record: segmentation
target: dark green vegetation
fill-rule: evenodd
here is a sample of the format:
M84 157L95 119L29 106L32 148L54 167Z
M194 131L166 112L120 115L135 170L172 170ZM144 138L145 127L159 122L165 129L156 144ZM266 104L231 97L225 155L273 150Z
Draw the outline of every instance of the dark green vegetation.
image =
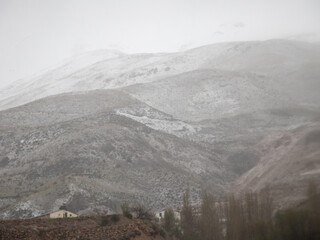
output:
M258 193L249 192L240 197L230 196L223 201L217 202L211 193L204 192L202 198L202 203L198 215L196 208L191 206L189 199L189 190L185 193L183 201L184 203L181 215L181 235L175 235L178 239L189 240L291 240L316 240L320 239L320 194L315 183L311 182L308 188L306 200L297 207L284 210L274 211L274 203L268 186ZM173 232L170 227L165 230Z
M175 218L174 211L171 209L169 209L165 211L164 218L161 224L164 229L168 233L168 237L173 239L176 238L182 238L181 227L179 223L179 220Z
M65 219L46 219L40 218L8 220L0 220L0 240L64 240L68 239L79 240L107 240L105 239L122 240L128 239L132 240L136 239L151 240L163 240L159 233L147 224L138 219L129 219L119 215L111 215L107 216L104 215L100 216L90 216Z
M98 218L97 219L100 226L105 226L119 222L120 218L119 215L115 214L111 215L104 215L98 216Z
M121 206L121 208L123 215L124 216L130 219L132 219L132 216L133 218L131 211L130 213L129 204L127 203L123 203Z
M164 218L159 221L152 216L151 210L141 204L130 207L128 203L121 204L121 207L124 217L131 219L134 217L142 221L156 233L166 239L173 240L320 240L320 193L315 182L311 181L308 186L306 199L297 206L290 208L276 211L274 201L272 197L271 190L268 186L257 192L248 192L241 196L230 195L223 199L218 201L212 194L205 191L202 194L202 200L201 205L197 206L191 204L190 197L190 190L186 191L183 197L183 205L181 211L181 221L177 220L173 209L169 208L165 211ZM112 225L119 221L119 215L112 215L110 216L101 216L99 219L100 226Z

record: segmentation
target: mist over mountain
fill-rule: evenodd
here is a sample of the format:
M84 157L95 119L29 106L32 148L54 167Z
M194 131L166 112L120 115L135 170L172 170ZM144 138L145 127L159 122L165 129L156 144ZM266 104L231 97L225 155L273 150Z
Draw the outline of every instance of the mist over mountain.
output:
M278 94L277 98L281 97L285 100L293 100L298 97L296 101L302 104L307 104L317 107L318 96L317 92L319 73L318 69L320 48L318 44L281 40L270 40L258 42L241 42L214 44L198 48L184 52L164 54L124 54L112 51L96 51L83 55L64 65L40 75L21 84L19 81L7 88L1 89L0 108L4 109L16 106L44 97L60 93L101 89L113 89L142 83L159 82L156 80L165 80L169 77L175 77L171 84L178 80L180 74L195 71L211 70L225 72L216 74L222 77L206 76L205 72L201 78L206 78L210 80L211 87L219 81L225 81L225 89L218 87L225 94L230 93L240 87L245 88L238 91L243 95L249 94L245 90L250 92L252 88L260 94ZM204 94L208 94L213 90L208 88ZM242 104L239 99L235 99L234 103ZM262 95L260 100L264 101ZM243 80L235 80L241 78Z
M131 54L102 50L82 55L31 79L16 82L0 92L0 217L5 218L36 216L54 209L65 203L74 211L81 214L93 213L99 209L117 212L122 202L141 202L155 209L180 206L185 188L193 189L192 202L198 203L202 189L207 189L219 196L231 191L237 193L248 190L257 190L270 183L277 197L281 189L292 189L276 199L280 207L285 202L298 202L302 195L297 194L311 177L319 178L318 134L320 121L320 44L283 40L268 41L236 42L209 45L179 53Z

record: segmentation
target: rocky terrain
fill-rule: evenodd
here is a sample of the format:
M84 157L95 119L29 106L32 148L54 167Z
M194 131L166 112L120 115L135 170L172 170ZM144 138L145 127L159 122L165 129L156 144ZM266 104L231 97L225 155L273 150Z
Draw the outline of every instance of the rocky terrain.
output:
M130 220L121 216L120 217L120 221L114 223L110 221L106 226L102 225L98 217L84 217L73 219L35 219L0 221L0 240L17 239L30 239L37 240L44 239L49 240L53 239L70 240L102 240L106 239L115 240L159 240L163 239L156 230L153 229L145 223L139 220Z
M0 202L0 218L34 217L56 209L65 203L69 209L80 214L89 214L101 211L119 212L119 205L124 201L142 203L155 209L180 206L185 188L191 188L193 202L198 202L202 189L208 189L220 197L230 190L240 192L259 189L270 183L275 190L279 203L299 201L299 192L308 179L319 176L317 169L319 162L317 141L305 144L308 134L316 134L320 121L320 50L318 44L278 40L259 42L243 42L216 44L178 53L144 54L128 54L106 51L83 55L36 77L22 82L17 82L8 88L0 90Z
M142 111L148 109L150 118L157 115L157 119L169 117L126 95L120 94L116 91L105 90L81 94L60 95L1 112L1 143L1 205L3 217L27 217L34 216L59 207L64 202L69 203L69 208L78 212L92 212L97 205L112 212L118 211L120 203L125 201L134 202L142 202L157 209L167 206L178 206L181 202L183 193L188 186L198 190L199 194L202 185L209 186L219 192L223 191L223 182L231 179L231 175L227 172L225 164L215 154L210 148L163 132L158 131L117 113L117 109L125 107ZM100 101L100 106L93 106Z

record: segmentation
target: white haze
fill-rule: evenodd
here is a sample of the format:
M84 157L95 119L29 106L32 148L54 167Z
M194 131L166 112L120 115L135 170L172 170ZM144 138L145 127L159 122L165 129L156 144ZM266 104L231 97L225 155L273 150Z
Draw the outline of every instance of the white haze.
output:
M7 85L20 78L25 78L37 73L65 59L84 52L99 49L115 49L129 53L144 52L169 52L182 50L206 44L229 41L237 41L260 40L279 38L318 41L320 34L320 0L314 0L45 0L0 0L0 88Z

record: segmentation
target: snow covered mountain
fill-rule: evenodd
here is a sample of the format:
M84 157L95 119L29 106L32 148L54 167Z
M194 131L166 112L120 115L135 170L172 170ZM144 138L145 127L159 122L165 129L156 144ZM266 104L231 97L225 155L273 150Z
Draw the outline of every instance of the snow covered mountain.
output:
M217 98L232 95L239 90L239 94L244 95L250 94L251 90L263 91L261 99L267 94L276 91L291 101L297 95L299 104L304 104L314 106L318 104L319 94L315 89L319 89L319 83L320 49L318 44L279 40L260 42L240 42L209 45L184 52L165 54L136 54L128 55L117 52L103 51L96 51L77 58L64 65L54 69L22 83L18 81L9 87L1 90L0 99L0 109L5 109L16 106L51 95L69 92L84 91L99 89L114 89L141 83L149 83L167 79L176 75L196 71L208 70L219 71L218 76L205 77L205 72L201 75L209 80L209 84L215 91L208 90L206 94L199 97L196 101L207 101L211 102L212 98L219 91ZM242 105L239 99L227 97L227 101ZM192 81L196 82L198 76L194 76ZM239 79L239 74L242 80L235 80L234 85L232 79ZM240 85L247 89L239 89ZM179 83L183 82L183 75ZM236 93L235 98L239 97ZM260 99L252 99L255 101Z
M241 42L214 44L178 53L140 54L128 54L112 51L96 51L82 55L39 75L34 78L16 82L9 87L0 91L0 185L0 215L7 218L16 217L30 217L55 208L62 203L67 203L75 212L88 213L97 206L110 211L117 211L120 203L126 200L142 202L155 208L180 205L182 192L189 186L196 191L192 201L199 200L202 188L207 188L219 195L227 191L234 180L238 189L258 189L270 180L277 184L277 174L283 174L282 186L296 188L301 182L292 185L290 169L276 172L277 164L288 164L289 158L278 159L271 154L281 150L284 156L292 156L292 149L285 146L277 148L263 146L273 146L275 139L269 140L273 136L279 137L289 132L293 137L296 129L312 129L320 123L320 44L280 40L271 40L260 42ZM317 154L316 145L312 145L311 154ZM320 164L318 159L311 159L316 167ZM304 146L300 140L290 145ZM316 173L302 175L305 180ZM272 177L264 177L270 169ZM299 168L292 168L300 175ZM312 171L306 166L306 172Z

